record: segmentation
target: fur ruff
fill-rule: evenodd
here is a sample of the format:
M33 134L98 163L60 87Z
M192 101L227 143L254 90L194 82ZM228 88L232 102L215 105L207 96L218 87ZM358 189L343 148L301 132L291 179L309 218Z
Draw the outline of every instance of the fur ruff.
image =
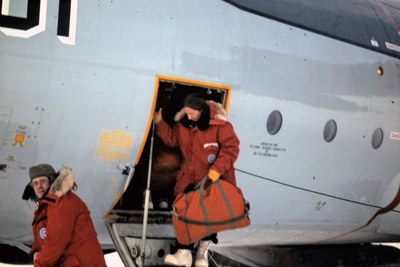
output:
M63 196L72 189L74 188L74 176L72 170L66 168L62 168L59 172L58 176L54 181L50 188L50 192L51 194L59 197Z
M214 106L215 113L214 116L209 120L214 120L212 119L227 121L226 112L224 108L220 103L210 100L205 102L210 105L208 106ZM177 112L174 118L174 121L177 122L181 120L185 115L184 108L181 109L181 110ZM213 115L212 113L211 116Z

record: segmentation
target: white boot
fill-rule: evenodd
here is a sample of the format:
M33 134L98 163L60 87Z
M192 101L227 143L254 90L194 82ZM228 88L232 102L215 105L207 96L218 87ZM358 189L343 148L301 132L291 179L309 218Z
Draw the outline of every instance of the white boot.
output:
M164 262L165 264L170 265L179 266L183 266L190 267L192 264L192 255L190 250L188 249L178 249L176 253L174 254L169 254L165 257Z
M195 263L195 267L207 267L209 266L208 261L208 248L211 242L211 240L207 240L209 241L200 241L199 245L197 250Z

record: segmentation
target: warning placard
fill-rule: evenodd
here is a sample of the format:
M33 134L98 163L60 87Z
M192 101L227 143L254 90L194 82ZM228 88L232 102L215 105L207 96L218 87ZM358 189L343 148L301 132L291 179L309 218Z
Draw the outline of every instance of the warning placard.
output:
M106 161L128 160L128 152L131 148L133 143L133 135L125 132L126 131L112 130L107 130L100 133L98 144L94 156L102 159Z

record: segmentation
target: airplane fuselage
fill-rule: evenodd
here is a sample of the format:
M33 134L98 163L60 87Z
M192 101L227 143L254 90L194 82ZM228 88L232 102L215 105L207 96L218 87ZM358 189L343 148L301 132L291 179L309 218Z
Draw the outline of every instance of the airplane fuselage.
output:
M370 36L354 37L316 29L314 24L335 18L339 28L347 29L353 25L340 25L340 14L327 15L332 9L315 6L314 22L304 26L301 21L290 22L284 17L278 18L261 10L253 12L236 1L129 1L123 4L113 1L71 1L69 9L55 1L29 1L27 6L17 5L3 1L0 25L0 61L2 65L0 76L0 243L22 246L32 243L31 224L35 203L21 200L23 190L28 181L28 167L40 163L51 163L56 169L66 165L74 170L79 195L89 207L101 244L112 245L111 240L104 224L104 219L110 220L129 182L125 169L138 165L150 130L160 82L201 87L224 91L228 118L241 142L239 158L235 164L237 182L251 206L249 228L220 233L220 244L225 245L269 245L400 241L398 197L400 178L400 35L370 31ZM362 12L348 6L343 8L362 17L354 31L362 32L368 26ZM395 15L386 25L400 25ZM382 4L378 0L373 8L380 8ZM373 217L381 209L383 214ZM389 210L383 209L392 203Z

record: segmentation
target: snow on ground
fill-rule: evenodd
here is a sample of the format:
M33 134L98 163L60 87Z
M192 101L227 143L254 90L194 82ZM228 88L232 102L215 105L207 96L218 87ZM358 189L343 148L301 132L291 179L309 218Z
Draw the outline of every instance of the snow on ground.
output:
M113 252L105 255L105 258L107 266L112 267L124 267L124 265L121 260L117 252ZM33 267L33 265L20 265L8 264L0 263L0 267Z

